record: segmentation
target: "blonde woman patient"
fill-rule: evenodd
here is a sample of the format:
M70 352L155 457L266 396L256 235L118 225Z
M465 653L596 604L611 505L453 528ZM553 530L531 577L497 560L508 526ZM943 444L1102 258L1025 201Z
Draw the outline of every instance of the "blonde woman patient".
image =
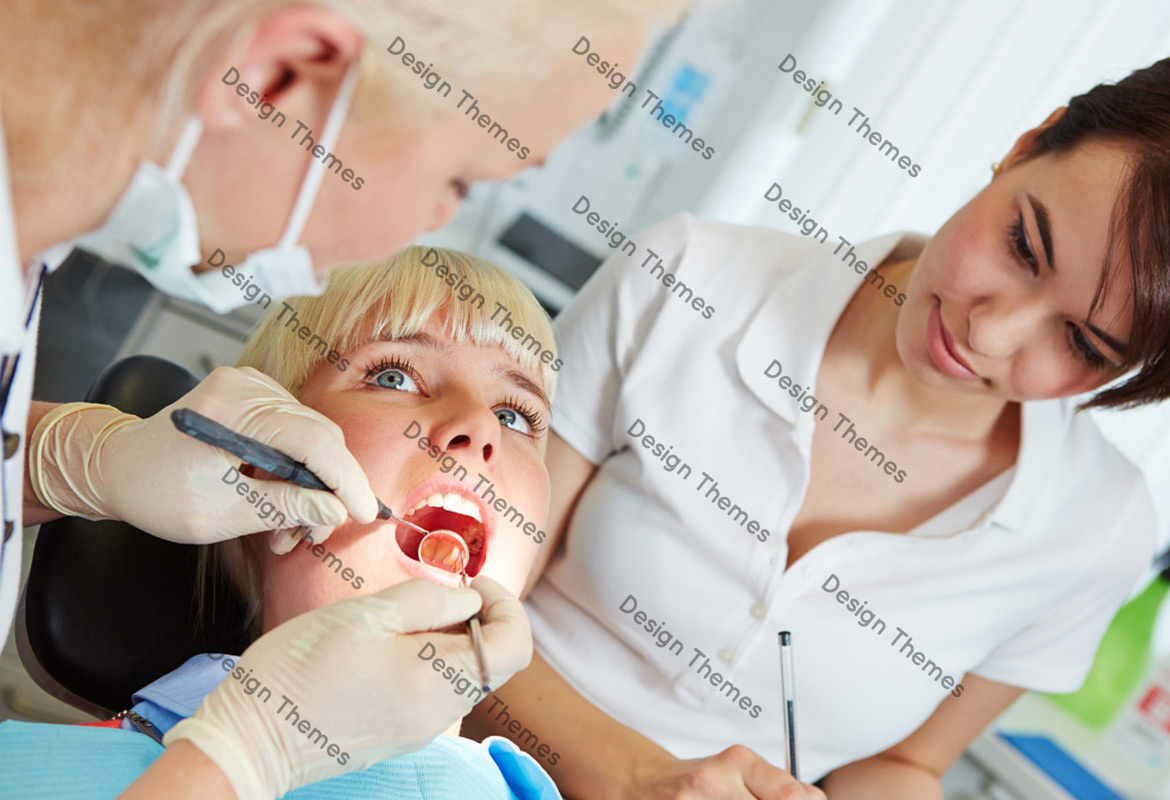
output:
M388 521L343 524L322 544L301 532L259 533L211 545L203 551L204 572L223 570L247 602L250 628L257 637L301 615L343 599L366 595L419 577L443 585L459 585L463 566L469 578L488 575L513 594L521 592L542 541L550 491L544 462L550 399L557 382L549 354L556 355L551 324L536 300L519 281L488 262L458 252L412 247L388 262L336 271L322 297L288 300L291 310L343 357L330 360L278 319L284 308L274 302L237 364L267 374L303 403L337 424L379 498L425 530L450 529L463 541L420 546L422 535ZM291 791L289 798L555 798L561 795L539 764L504 738L476 743L458 737L459 721L424 749ZM0 723L0 785L21 798L96 798L114 796L163 750L128 724L122 729L10 722ZM335 732L315 726L308 710L263 675L236 668L234 654L201 654L137 693L135 710L165 734L223 680L234 680L267 715L269 732L278 737L314 737L343 767L350 755L327 741ZM424 636L417 657L432 668L409 676L421 692L442 685L475 703L482 699L478 675L442 662L445 641L468 638L463 625ZM359 709L362 687L349 683L346 648L335 648L330 684L317 687L321 700ZM541 348L526 347L490 317L498 302ZM445 264L477 290L473 296L455 292L435 272L435 263ZM506 598L499 590L485 598L485 607ZM253 479L246 466L237 480ZM405 680L388 670L386 680Z
M0 515L14 531L66 515L119 520L168 541L200 545L258 532L268 526L247 504L220 509L186 477L220 468L220 454L176 432L164 415L139 419L105 406L32 402L36 328L40 255L100 232L106 259L138 270L169 294L222 310L250 301L215 268L226 261L284 285L272 295L315 295L328 270L393 254L421 232L445 225L475 182L504 179L547 159L558 141L602 112L614 93L570 48L583 34L612 60L632 64L653 23L676 20L686 0L609 0L549 7L531 0L478 3L449 0L16 0L0 4L0 354L20 370L5 412L5 432L21 431L16 457L0 461ZM318 609L285 638L266 635L251 645L243 660L258 671L280 671L319 718L334 719L363 754L343 766L311 747L273 747L250 732L268 719L248 716L235 682L223 684L196 715L204 724L169 736L166 751L123 797L271 799L304 782L417 749L467 711L463 699L446 691L404 692L428 667L415 657L417 635L473 614L485 600L477 591L430 586L427 594L387 590L380 613L356 615L348 629L333 624L338 609ZM346 520L373 521L377 504L369 480L330 420L292 401L278 384L242 370L222 367L184 396L184 404L237 432L263 440L320 469L332 494L289 486L271 489L278 511L312 522L319 542ZM501 675L521 668L531 655L531 638L522 614L484 615L485 645ZM314 703L318 688L333 680L333 662L310 645L321 636L347 640L350 684L365 689L354 704ZM4 638L19 595L21 536L0 543L0 639ZM505 140L457 105L463 91L509 134ZM444 96L403 59L409 52L457 89ZM526 158L507 146L513 138L527 148ZM459 658L474 659L464 639ZM387 52L401 38L404 51Z

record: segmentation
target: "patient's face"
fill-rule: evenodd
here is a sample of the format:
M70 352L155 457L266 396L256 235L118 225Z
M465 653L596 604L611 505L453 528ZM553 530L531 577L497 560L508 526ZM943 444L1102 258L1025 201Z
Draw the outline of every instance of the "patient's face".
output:
M283 557L265 550L267 577L263 622L266 630L298 614L349 596L368 594L418 576L449 585L459 583L458 565L465 556L468 575L487 574L519 595L541 542L548 508L549 482L543 460L549 411L540 374L523 368L501 349L454 343L441 332L441 320L432 319L424 330L409 339L368 343L344 355L351 365L343 372L326 362L311 376L298 399L339 424L347 444L365 471L375 494L396 513L430 531L442 529L455 534L434 536L420 547L422 535L382 519L363 526L351 521L314 548L305 540Z

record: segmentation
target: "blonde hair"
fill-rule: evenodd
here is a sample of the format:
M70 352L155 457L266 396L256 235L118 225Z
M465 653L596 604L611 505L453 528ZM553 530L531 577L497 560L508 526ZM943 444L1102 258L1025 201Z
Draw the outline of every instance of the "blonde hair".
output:
M418 91L419 79L384 51L397 35L405 39L408 49L435 66L436 70L455 85L478 95L508 96L520 86L533 83L533 76L544 76L547 62L568 52L577 36L648 27L657 20L674 23L696 0L595 0L557 4L555 11L539 0L383 0L245 0L195 0L205 9L176 53L171 72L173 90L185 82L186 75L200 75L203 55L229 31L237 31L287 5L315 5L343 15L365 36L361 58L362 79L355 108L363 112L376 105L369 100L390 101L395 112L403 107L421 110L453 105L450 99L437 98L435 91ZM555 34L571 32L569 40Z
M555 10L537 0L279 0L69 0L12 0L30 28L45 29L48 25L77 44L72 61L124 89L123 97L155 99L142 105L160 107L158 137L164 137L193 100L197 84L231 43L251 34L252 25L289 6L316 6L344 16L364 37L360 59L360 77L353 114L390 124L402 119L417 122L445 109L454 109L454 101L419 86L419 77L385 49L400 35L407 47L458 89L509 101L521 87L548 76L550 62L566 55L580 34L598 38L615 31L648 30L654 22L674 23L696 0L595 0L557 4ZM84 100L84 96L70 96L67 107ZM76 94L64 85L54 95ZM78 82L87 73L77 71Z
M36 91L34 123L8 125L11 151L23 153L13 170L13 180L47 187L60 180L83 181L82 188L100 191L102 185L83 185L98 178L64 173L73 162L59 157L63 149L89 154L94 146L85 126L76 126L76 119L87 119L89 127L144 130L154 151L169 148L202 82L232 44L251 35L254 25L281 9L296 6L322 7L346 18L364 37L359 57L360 77L350 115L398 134L425 125L441 114L457 114L458 91L465 90L497 106L540 102L537 87L564 68L591 69L569 52L579 35L603 42L609 34L648 30L655 21L671 24L698 0L595 0L559 3L553 12L536 0L238 0L3 0L0 4L0 61L12 69L0 69L0 87ZM452 98L424 88L419 78L386 50L396 36L456 89ZM37 58L36 41L47 41L70 58L59 59L50 78L21 74L20 59ZM102 140L102 163L135 165L141 143L133 136ZM18 109L17 100L8 98L5 109Z
M266 373L296 397L317 369L361 370L362 364L350 364L342 357L367 342L408 337L421 331L437 313L444 320L443 331L452 341L484 347L500 347L524 369L540 374L549 400L553 397L561 362L557 357L554 332L547 314L524 284L495 264L471 254L439 248L411 246L388 260L334 270L322 296L293 298L271 306L249 340L237 363ZM257 635L263 596L262 543L260 537L250 536L224 541L203 549L200 555L200 608L205 608L204 588L213 584L214 570L221 570L244 599L250 632ZM302 338L300 328L309 329Z
M487 260L466 253L440 248L411 246L388 260L331 271L327 288L322 296L291 298L273 306L259 324L237 362L237 366L251 366L267 374L296 396L312 372L325 361L344 371L356 366L342 365L339 357L369 341L404 338L420 332L436 312L445 315L444 333L457 343L469 342L481 347L500 346L523 367L541 375L549 398L554 394L559 369L552 326L546 313L523 282ZM304 340L296 334L300 326L309 328ZM522 327L521 339L511 334L515 325Z

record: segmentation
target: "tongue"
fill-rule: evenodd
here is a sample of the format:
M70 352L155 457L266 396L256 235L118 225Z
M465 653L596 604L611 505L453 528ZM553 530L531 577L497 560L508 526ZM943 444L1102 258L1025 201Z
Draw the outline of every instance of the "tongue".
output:
M423 538L419 546L418 557L420 562L454 573L459 573L468 561L468 549L466 544L460 536L452 531L443 529L439 529L432 532Z

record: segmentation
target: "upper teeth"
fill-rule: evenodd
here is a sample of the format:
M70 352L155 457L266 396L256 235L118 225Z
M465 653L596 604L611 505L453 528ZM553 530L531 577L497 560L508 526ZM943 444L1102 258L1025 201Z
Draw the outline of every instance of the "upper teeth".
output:
M479 508L473 501L458 493L435 493L417 503L409 510L408 514L413 512L425 506L440 507L452 512L472 517L476 520L482 522L482 518Z

